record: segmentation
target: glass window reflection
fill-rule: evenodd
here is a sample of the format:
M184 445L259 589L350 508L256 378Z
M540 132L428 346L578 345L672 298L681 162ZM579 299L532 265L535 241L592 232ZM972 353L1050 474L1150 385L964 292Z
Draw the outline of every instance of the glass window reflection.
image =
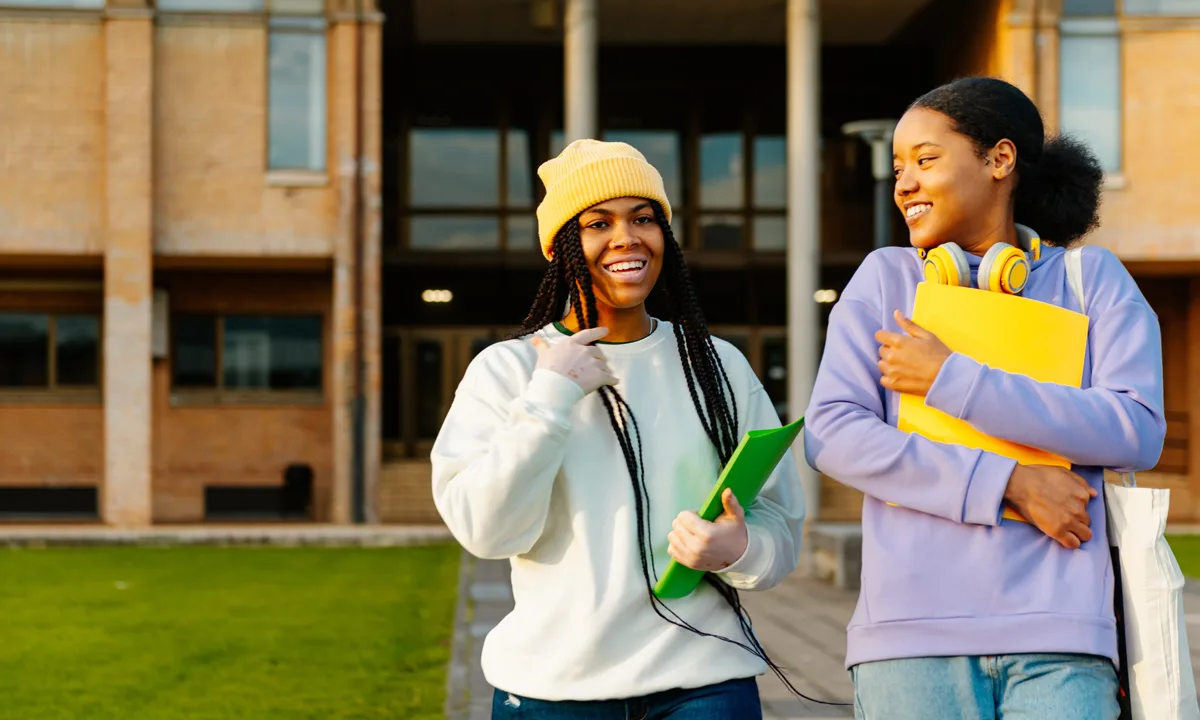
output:
M754 205L760 208L782 208L786 206L786 169L787 160L785 136L759 136L754 139Z
M760 251L781 251L786 250L787 242L787 236L786 217L781 215L759 215L754 218L754 249Z
M1121 98L1120 93L1120 57L1119 40L1116 35L1100 36L1083 36L1063 35L1060 42L1060 123L1063 131L1083 139L1095 152L1104 170L1111 172L1120 169Z
M1122 10L1124 15L1162 15L1187 17L1192 16L1200 16L1200 0L1124 0Z
M98 316L76 315L64 315L55 317L56 385L61 386L73 386L92 387L98 385L100 335L99 320Z
M1116 0L1063 0L1062 11L1063 16L1078 16L1082 15L1101 16L1111 16L1115 14L1116 8ZM1125 0L1126 11L1131 4L1136 4L1137 0Z
M705 209L725 208L741 208L744 204L742 136L739 132L704 134L700 140L700 204Z
M507 195L506 202L509 207L533 207L532 172L532 159L530 155L530 146L527 131L511 128L507 133L506 143L507 163Z
M499 248L499 221L497 216L439 215L437 216L413 216L410 221L410 247L415 250L483 250Z
M42 314L2 313L0 320L0 387L15 388L47 387L49 383L49 363L48 352L49 316Z
M736 250L741 248L742 223L742 217L737 215L710 215L701 218L701 238L704 249L715 250Z
M507 219L507 249L511 251L530 251L539 245L536 235L536 224L533 215L510 215Z
M410 132L409 155L410 159L409 176L411 205L415 207L495 207L499 205L500 132L496 129L476 128L417 128Z
M680 136L677 132L669 130L614 130L605 132L604 140L627 143L641 152L646 158L662 175L668 199L673 205L682 205Z

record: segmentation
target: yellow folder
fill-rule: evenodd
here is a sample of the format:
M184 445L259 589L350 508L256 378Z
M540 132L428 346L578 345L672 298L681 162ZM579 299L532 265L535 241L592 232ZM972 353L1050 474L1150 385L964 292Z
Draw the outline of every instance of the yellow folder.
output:
M1089 317L1047 303L991 291L923 282L918 285L912 319L918 325L933 333L952 350L996 369L1028 376L1038 381L1081 387ZM898 426L901 431L919 434L931 440L993 452L1025 464L1054 465L1069 468L1070 462L1060 456L1035 448L988 436L967 423L926 405L923 397L903 394L900 402ZM1025 521L1019 514L1006 506L1003 518Z

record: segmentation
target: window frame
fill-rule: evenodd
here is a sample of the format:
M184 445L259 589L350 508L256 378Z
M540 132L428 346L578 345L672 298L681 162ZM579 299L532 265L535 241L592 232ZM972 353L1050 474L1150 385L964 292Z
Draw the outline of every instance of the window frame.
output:
M463 124L452 121L444 125L418 124L407 114L400 127L401 158L398 187L400 202L396 231L398 247L403 254L415 257L464 256L479 253L511 258L541 259L541 249L536 241L528 248L509 249L509 219L527 217L532 218L536 234L536 209L542 194L535 168L530 168L530 205L509 202L509 133L514 130L526 133L526 143L542 157L542 138L536 127L514 121L511 113L504 107L498 107L490 121L496 124L476 123ZM484 129L495 132L498 138L497 175L497 199L495 205L480 205L414 206L412 200L412 132L417 129ZM453 216L493 219L497 222L497 243L494 247L461 249L443 248L413 248L411 222L416 218L436 218Z
M1125 154L1124 69L1124 45L1120 17L1122 9L1119 1L1114 15L1096 16L1073 15L1061 17L1058 24L1057 81L1057 123L1060 130L1073 131L1063 128L1064 107L1064 41L1070 38L1101 38L1114 40L1116 59L1116 76L1112 81L1117 90L1115 167L1102 167L1106 185L1110 187L1122 187L1124 183Z
M170 360L168 381L171 406L220 405L259 405L278 406L283 405L318 406L326 404L329 381L329 316L323 312L283 311L253 312L189 311L172 312L170 322L170 342L168 354ZM318 319L320 326L320 387L316 389L226 389L225 384L225 368L223 364L225 351L225 320L229 317L309 317ZM175 384L175 365L178 349L177 320L182 317L210 317L215 324L213 356L214 387L180 387Z
M280 180L294 177L294 182L302 184L307 179L327 180L329 171L331 115L329 78L330 70L330 24L324 14L273 14L268 10L270 3L264 1L265 32L266 36L264 64L265 68L264 157L264 168L269 178ZM319 118L321 117L319 166L272 165L273 132L271 127L273 108L272 99L273 75L271 70L272 42L277 35L294 35L320 38L323 63L322 82L318 84L321 93ZM310 135L309 142L314 140Z
M104 358L105 330L103 312L80 310L2 309L0 315L24 315L45 316L47 320L47 384L43 387L10 387L0 386L0 403L7 404L101 404L103 400L104 378ZM97 324L96 385L57 385L57 367L58 363L56 341L59 316L81 316L95 318Z

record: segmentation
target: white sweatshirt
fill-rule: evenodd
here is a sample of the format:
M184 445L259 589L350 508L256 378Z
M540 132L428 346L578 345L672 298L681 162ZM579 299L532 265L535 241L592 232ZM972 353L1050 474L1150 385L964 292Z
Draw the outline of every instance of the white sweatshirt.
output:
M586 395L571 379L547 370L535 370L536 351L527 339L497 343L478 355L465 374L432 452L434 499L442 517L464 549L481 558L510 558L515 609L486 636L481 665L488 683L503 691L541 700L589 700L633 697L673 688L692 688L766 672L765 663L742 648L671 625L653 612L641 567L633 490L626 464L599 393ZM661 322L648 337L631 343L599 343L640 428L650 513L654 582L669 563L667 535L678 512L700 508L721 470L718 455L700 422L688 390L671 323ZM744 556L720 575L738 589L768 589L796 569L804 511L803 494L790 451L747 512L749 543ZM729 343L713 338L736 397L740 436L748 430L780 426L773 405L743 355ZM703 582L690 596L666 604L693 627L747 644L734 612L713 588ZM551 343L562 341L565 333L551 325L536 333Z

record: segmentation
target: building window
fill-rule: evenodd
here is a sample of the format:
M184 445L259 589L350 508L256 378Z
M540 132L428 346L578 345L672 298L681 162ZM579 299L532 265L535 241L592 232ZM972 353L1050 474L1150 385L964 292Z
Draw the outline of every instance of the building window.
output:
M1174 16L1181 17L1200 16L1200 0L1123 0L1122 13L1127 16Z
M0 390L11 391L93 389L99 386L100 340L100 319L98 315L82 314L49 314L0 312Z
M155 5L158 10L169 12L213 12L226 13L263 12L265 8L263 0L157 0Z
M680 245L684 243L683 230L686 214L682 175L681 135L678 131L670 129L611 129L604 132L603 139L607 141L625 142L643 154L648 162L658 170L663 178L664 188L672 210L672 233Z
M753 157L754 171L752 180L754 197L753 207L754 211L752 232L754 251L785 251L787 243L786 205L787 201L787 144L785 135L758 135L753 140Z
M105 6L105 0L5 0L3 4L9 7L28 7L43 8L66 9L103 9Z
M700 237L702 248L709 250L737 250L742 247L743 219L739 211L745 207L744 155L743 150L744 135L740 132L722 128L701 134L699 141L699 206L702 213L700 220Z
M456 121L444 116L424 116L408 133L407 215L407 248L418 251L507 251L532 253L538 246L534 213L533 150L529 132L522 127Z
M1063 16L1113 16L1116 12L1116 0L1063 0L1062 11ZM1127 6L1131 0L1125 0Z
M173 387L178 390L215 391L219 393L301 393L308 394L319 393L323 386L323 362L322 317L314 315L189 315L176 315L173 322L174 349L172 353Z
M1076 0L1064 3L1064 17L1060 24L1059 102L1059 124L1062 131L1086 142L1096 154L1106 173L1118 173L1121 169L1121 143L1122 121L1121 98L1121 58L1118 24L1113 0Z
M319 18L273 16L269 22L269 86L268 90L269 168L273 170L300 170L323 172L326 168L327 101L326 96L327 74L325 21ZM294 0L287 7L291 8L298 3Z

